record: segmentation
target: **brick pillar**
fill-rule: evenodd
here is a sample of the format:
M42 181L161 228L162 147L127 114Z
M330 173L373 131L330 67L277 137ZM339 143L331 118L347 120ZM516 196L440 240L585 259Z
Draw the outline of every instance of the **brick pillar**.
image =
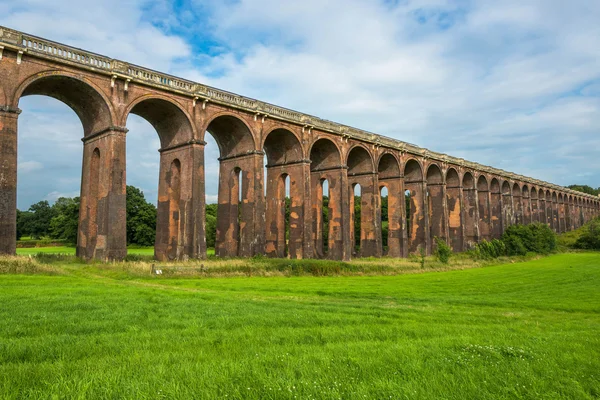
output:
M516 195L513 192L513 206L514 220L515 224L522 224L524 223L523 216L523 207L522 196L520 193Z
M274 257L282 257L286 256L293 259L300 259L312 256L312 252L306 248L305 242L311 243L310 234L306 232L306 224L310 225L310 219L305 218L309 203L306 199L306 181L305 174L310 166L309 161L300 161L289 164L267 166L267 189L265 218L266 222L265 246L267 255ZM287 244L287 255L286 252L285 207L285 200L286 194L284 177L289 175L290 191L290 204L289 237Z
M523 224L531 224L531 217L530 200L529 195L525 195L527 196L522 196L522 208L523 220Z
M489 190L478 190L478 200L479 222L479 238L481 239L490 240L491 236L491 229L490 206L490 194Z
M405 186L406 190L410 191L410 215L406 214L409 225L407 235L408 254L418 253L420 248L427 249L428 240L426 237L426 212L424 196L425 198L425 182L421 180L417 181L405 181Z
M514 225L515 221L514 219L513 200L511 193L502 193L503 215L503 231L505 231L510 225Z
M479 241L479 215L477 195L477 188L471 188L463 187L463 193L464 209L463 213L464 229L464 250L468 250Z
M379 232L381 227L380 213L378 213L378 204L377 200L379 196L377 174L373 173L365 173L367 174L354 175L349 177L349 201L348 205L350 212L350 216L349 220L350 226L350 238L352 245L352 250L354 250L354 194L353 185L359 184L361 188L361 224L359 257L380 257L382 252Z
M439 238L444 241L447 241L447 216L445 200L446 194L446 185L439 183L428 183L427 186L428 213L429 227L429 243L428 254L430 254L435 247L435 237Z
M194 142L168 149L161 149L157 217L157 227L155 245L155 258L162 261L206 257L205 220L204 156L204 143L198 143Z
M539 209L537 194L534 198L530 193L531 211L531 223L537 223L539 220L538 207ZM533 193L533 192L534 191L530 192Z
M77 251L78 256L86 259L115 260L123 259L127 255L126 237L126 129L119 127L111 127L103 131L84 138L84 150L82 172L81 197Z
M463 251L463 231L462 190L462 186L446 186L446 198L448 214L448 223L450 244L454 252L458 252Z
M220 158L220 170L219 193L217 217L217 224L216 255L224 257L247 257L264 253L265 246L264 235L264 196L262 192L264 152L253 152L252 153L226 158ZM241 203L239 199L240 184L241 186Z
M402 185L402 180L399 176L398 178L392 178L380 179L381 182L385 182L388 192L388 249L386 255L392 257L403 257L403 233L405 233L403 222L404 192Z
M16 218L17 196L17 141L18 115L22 112L18 109L0 106L0 255L14 255L16 252Z
M502 207L502 196L500 192L492 192L490 195L490 226L491 224L490 233L490 237L493 239L499 239L502 235L504 227L503 228Z

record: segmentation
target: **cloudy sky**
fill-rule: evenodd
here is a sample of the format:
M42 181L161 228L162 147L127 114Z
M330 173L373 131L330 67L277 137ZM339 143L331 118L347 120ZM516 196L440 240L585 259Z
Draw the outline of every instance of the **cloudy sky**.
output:
M238 0L207 1L69 0L0 0L0 24L134 63L409 142L434 150L563 185L578 183L600 187L600 1L580 0L447 0ZM22 98L19 126L19 206L22 210L38 200L77 195L80 183L82 126L73 111L55 100L39 97ZM143 189L149 199L155 202L158 177L158 137L150 124L132 115L128 122L127 182ZM217 148L213 141L207 148L207 192L210 202L216 199Z

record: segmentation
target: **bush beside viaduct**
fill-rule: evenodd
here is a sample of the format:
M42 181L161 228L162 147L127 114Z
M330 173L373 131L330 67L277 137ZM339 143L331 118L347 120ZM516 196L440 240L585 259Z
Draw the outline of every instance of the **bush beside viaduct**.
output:
M480 240L498 238L510 224L546 223L559 233L575 229L600 213L600 198L552 184L431 151L409 144L175 77L5 28L0 26L0 254L15 254L16 240L17 135L20 97L42 94L60 100L74 110L83 125L83 163L77 255L87 259L123 259L126 254L126 122L129 114L136 114L151 123L161 138L158 209L155 255L158 260L206 258L204 152L206 131L216 139L220 153L216 255L223 257L248 257L262 253L273 257L349 259L355 256L383 256L404 257L422 248L431 254L436 236L447 241L456 252L468 249ZM354 190L360 184L361 202L360 247L355 251L353 230ZM381 190L385 187L388 193L388 244L384 255L381 224ZM325 225L322 214L324 182L329 196L329 222ZM291 199L289 225L286 230L285 211L286 191ZM323 226L329 227L328 243L323 243ZM410 207L405 207L405 193L410 193Z

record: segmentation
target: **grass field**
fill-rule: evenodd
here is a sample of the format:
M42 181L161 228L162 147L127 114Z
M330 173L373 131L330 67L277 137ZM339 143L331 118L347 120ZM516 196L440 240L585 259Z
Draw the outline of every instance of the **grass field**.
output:
M141 276L94 265L67 265L50 270L55 275L0 275L0 398L160 398L343 399L514 399L598 398L600 394L600 253L560 254L529 262L463 270L387 276L212 278L208 279Z

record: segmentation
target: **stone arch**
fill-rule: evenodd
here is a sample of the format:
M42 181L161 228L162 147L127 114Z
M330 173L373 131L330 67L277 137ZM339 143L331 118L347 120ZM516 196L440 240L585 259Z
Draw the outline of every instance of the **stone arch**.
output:
M263 217L265 209L263 181L262 177L264 172L264 152L255 150L256 139L252 130L243 119L229 112L223 112L212 116L200 132L200 136L203 140L207 131L213 137L219 149L219 177L217 219L217 233L215 247L216 256L226 257L235 256L245 257L265 253L265 223Z
M333 141L327 138L321 138L314 141L309 150L311 165L311 171L315 171L332 168L341 167L341 153L339 149Z
M205 130L214 138L219 148L221 158L226 159L233 158L255 152L255 138L251 129L244 120L230 113L221 113L214 116L208 123ZM204 134L202 131L202 138L204 138Z
M423 172L420 163L416 160L411 158L407 160L404 166L404 174L405 181L410 182L423 182Z
M446 186L446 204L448 216L448 230L450 245L455 252L459 252L463 250L462 219L462 207L461 203L462 195L462 191L459 174L455 168L451 167L446 172L445 178Z
M15 90L12 104L18 105L22 97L37 95L51 97L63 103L73 110L82 124L84 141L81 189L77 255L83 258L120 259L126 257L126 225L122 216L125 212L125 146L124 129L115 126L114 110L111 102L100 88L91 81L80 75L58 70L51 70L32 75L23 80ZM102 161L98 166L95 174L91 171L98 159L96 149L100 152ZM94 204L98 205L93 213L86 212L85 207ZM14 141L16 151L17 136ZM88 139L94 138L93 144ZM97 179L92 178L97 175Z
M358 249L357 254L362 257L375 256L381 256L380 239L381 225L379 214L379 207L380 199L378 188L377 174L375 172L375 168L371 154L363 145L357 144L351 148L347 155L346 162L348 169L349 192L348 197L349 203L350 221L352 249ZM356 198L355 188L360 188L360 194L359 199ZM360 208L355 207L355 200L360 200ZM360 215L355 217L355 213L360 209Z
M404 168L404 180L406 192L410 193L409 206L406 213L407 224L406 228L407 234L407 246L410 253L418 252L421 247L425 251L427 247L424 197L424 177L421 165L417 160L411 158L406 161Z
M74 111L83 125L84 137L100 132L114 125L114 114L111 102L95 84L83 77L59 70L53 70L39 73L28 78L20 84L15 93L12 103L18 106L20 98L32 95L40 95L54 98L64 103Z
M389 152L385 152L379 158L377 167L379 187L379 193L381 196L381 188L386 187L388 192L387 201L387 215L382 216L381 229L383 232L383 219L387 217L388 228L387 243L387 255L394 257L401 257L404 253L405 246L404 239L405 230L403 228L404 215L405 201L403 185L401 175L400 164L396 156ZM383 211L383 197L380 203ZM381 240L383 253L383 236Z
M361 145L354 145L350 150L346 159L346 164L348 167L348 174L351 175L374 173L375 171L374 165L372 157L370 153L366 148Z
M155 129L159 137L162 149L167 148L191 141L197 136L195 130L192 117L175 101L165 96L151 95L146 95L137 99L130 104L123 117L122 125L125 126L129 115L134 114L148 121Z
M380 180L388 178L397 178L401 176L400 167L400 163L396 156L389 152L385 152L379 157L378 164L378 171Z
M475 185L475 181L472 173L468 171L463 174L463 185L462 183L463 188L471 189L475 189L476 187Z
M427 206L429 226L429 235L430 251L435 248L435 237L439 238L447 242L446 224L447 224L445 200L446 196L442 171L436 163L431 163L427 169L426 177L427 183Z
M290 130L283 128L275 128L268 133L264 139L262 148L264 149L268 165L282 165L302 161L304 152L300 139Z
M498 239L501 237L503 230L502 207L502 196L500 182L498 178L492 177L490 184L490 234L492 239Z
M268 133L263 142L263 147L267 161L266 181L265 250L267 255L275 257L287 257L298 259L304 257L305 217L305 208L304 201L306 173L302 146L300 141L294 133L284 128L275 128ZM290 199L289 212L289 217L286 218L286 203L288 194ZM289 189L285 186L289 177Z

